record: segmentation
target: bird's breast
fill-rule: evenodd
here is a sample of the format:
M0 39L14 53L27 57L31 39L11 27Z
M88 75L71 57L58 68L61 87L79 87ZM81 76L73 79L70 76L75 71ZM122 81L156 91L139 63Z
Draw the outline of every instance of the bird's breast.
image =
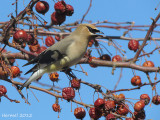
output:
M86 43L85 45L83 42L79 42L79 40L77 43L77 41L73 43L69 46L69 47L67 51L67 55L69 59L70 63L69 61L69 67L73 65L77 64L84 55L86 51L87 47L88 44Z

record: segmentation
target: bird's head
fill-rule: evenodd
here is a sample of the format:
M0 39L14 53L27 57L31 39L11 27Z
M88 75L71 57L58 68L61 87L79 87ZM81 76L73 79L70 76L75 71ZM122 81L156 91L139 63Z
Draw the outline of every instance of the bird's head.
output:
M75 31L77 34L80 34L86 37L94 38L99 36L101 36L99 35L104 33L102 32L95 27L94 25L90 24L80 24Z

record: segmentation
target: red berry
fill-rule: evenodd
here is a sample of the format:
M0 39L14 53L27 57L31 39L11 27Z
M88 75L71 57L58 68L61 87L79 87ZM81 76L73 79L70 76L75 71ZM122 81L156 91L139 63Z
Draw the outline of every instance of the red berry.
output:
M66 3L64 1L60 1L56 3L55 2L54 8L56 11L56 12L61 14L65 12L66 10Z
M160 104L160 96L159 95L155 95L154 97L153 95L152 102L153 104L158 105Z
M134 76L131 80L131 84L135 86L139 86L142 85L140 76Z
M97 108L101 108L100 109L104 107L105 103L104 99L99 98L94 102L94 106Z
M135 110L134 115L135 116L134 120L144 120L145 118L145 111L143 110L139 112L136 112Z
M56 112L60 112L60 105L56 103L52 105L52 109Z
M44 15L47 11L48 13L49 8L49 4L45 1L41 1L37 2L37 3L35 8L37 12Z
M118 114L123 115L124 115L128 114L129 110L129 106L126 104L124 105L118 105L117 110Z
M60 36L59 35L55 35L55 39L58 41L60 41Z
M83 119L85 117L86 113L84 109L85 108L79 107L74 110L74 114L77 119Z
M53 37L52 36L48 36L47 38L46 36L45 42L46 46L50 47L51 46L56 43L55 42L55 41Z
M144 100L139 100L141 101L136 102L134 106L134 110L137 112L139 112L143 110L145 106L145 104Z
M143 66L146 67L154 67L154 63L151 61L147 61L143 63Z
M116 117L112 114L111 113L106 116L106 120L116 120Z
M130 40L128 44L128 47L129 49L134 51L135 53L139 47L139 42L136 40Z
M118 104L122 101L126 100L125 99L125 95L123 94L121 94L117 95L113 94L116 99L115 103Z
M69 101L73 99L75 96L75 92L73 88L71 87L65 87L67 88L63 88L62 92L62 96L65 100Z
M92 46L94 42L93 38L92 40L89 41L88 46L88 47L92 47Z
M103 60L107 61L111 61L111 57L107 54L105 54L101 56L100 59Z
M78 80L78 79L73 78L71 81L71 87L77 89L81 88L80 87L81 79Z
M35 40L31 43L27 45L33 45L33 46L38 44L38 40L37 39L33 39Z
M92 60L93 59L100 59L95 57L90 57L89 60L90 63ZM91 67L96 68L97 66L98 65L90 64L89 64Z
M145 101L145 105L148 105L150 101L150 96L149 98L148 94L143 94L140 96L140 100L144 100Z
M5 86L1 85L0 86L0 97L6 94L7 92L7 90Z
M58 81L59 75L57 72L53 72L55 73L50 73L49 78L50 76L50 80L54 82L57 81Z
M119 55L115 55L112 59L113 62L121 62L122 60L121 56Z
M125 100L125 95L121 93L122 94L119 94L117 98Z
M105 101L105 110L108 111L115 109L116 106L115 101L111 100L107 100L109 101Z
M13 34L13 38L15 42L20 43L26 42L27 40L28 35L27 34L24 30L18 30Z
M72 16L73 12L74 14L74 9L71 5L67 4L66 7L65 15L66 14L68 16Z
M99 119L102 115L102 111L98 109L97 110L94 106L93 108L90 108L89 112L89 116L93 119Z
M45 46L41 46L40 49L35 53L39 54L47 49Z
M61 36L61 38L59 35L55 35L55 39L58 41L60 41L60 40L65 38L65 36Z
M41 52L45 51L47 48L45 46L41 46L40 49Z
M51 20L53 25L61 25L66 19L66 15L64 14L60 14L56 12L53 12L51 16Z
M17 66L12 66L11 69L13 79L14 78L20 75L21 71L20 70Z
M33 44L35 39L33 34L28 34L27 41L28 46L29 45ZM37 41L37 43L38 43L38 42Z
M38 44L34 45L29 45L29 48L31 52L35 52L39 51L40 47L40 45Z

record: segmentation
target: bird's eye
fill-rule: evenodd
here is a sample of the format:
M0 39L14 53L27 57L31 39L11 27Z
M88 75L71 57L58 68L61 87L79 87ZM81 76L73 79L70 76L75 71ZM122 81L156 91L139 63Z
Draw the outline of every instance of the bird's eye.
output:
M99 31L99 30L91 28L92 27L87 26L88 30L92 33L94 34L101 31Z

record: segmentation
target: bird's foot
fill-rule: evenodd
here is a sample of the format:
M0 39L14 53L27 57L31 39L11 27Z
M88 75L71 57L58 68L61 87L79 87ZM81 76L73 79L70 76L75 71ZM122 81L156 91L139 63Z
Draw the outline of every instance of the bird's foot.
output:
M77 78L74 73L73 73L71 68L65 68L61 71L67 74L69 76L73 78Z

